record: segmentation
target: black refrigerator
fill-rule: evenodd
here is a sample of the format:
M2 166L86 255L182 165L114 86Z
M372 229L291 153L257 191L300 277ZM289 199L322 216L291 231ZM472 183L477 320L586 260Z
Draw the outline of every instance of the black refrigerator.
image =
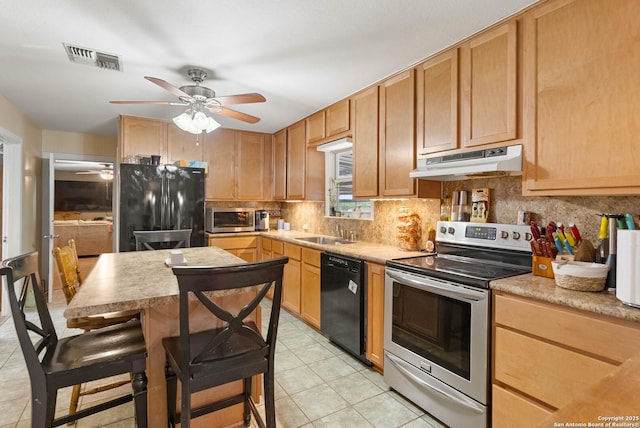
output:
M190 245L194 247L205 246L204 217L204 189L205 173L204 169L179 167L171 165L154 165L120 164L119 247L120 252L136 250L134 231L192 229Z

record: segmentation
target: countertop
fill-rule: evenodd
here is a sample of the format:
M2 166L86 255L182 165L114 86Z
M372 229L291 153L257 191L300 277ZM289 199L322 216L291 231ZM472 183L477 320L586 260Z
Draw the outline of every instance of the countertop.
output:
M164 262L170 255L171 250L159 250L155 251L144 251L101 254L95 266L84 281L82 286L64 311L65 318L73 318L125 310L138 310L159 305L177 302L179 298L179 292L177 280L171 269ZM216 247L181 248L188 265L224 266L246 262L230 253ZM232 290L224 290L215 295L234 294Z
M315 249L358 258L368 261L384 265L387 260L420 256L424 256L428 253L417 251L407 251L403 250L398 247L363 241L357 241L346 244L328 245L312 243L298 240L295 238L318 236L329 236L320 234L303 232L291 230L292 231L277 230L279 231L262 231L250 232L209 234L208 237L261 236L281 240L290 243Z
M635 322L640 322L640 309L631 307L624 304L615 297L615 293L610 293L606 291L596 292L588 292L569 290L556 286L554 279L528 274L491 281L490 285L491 289L560 305L598 314Z

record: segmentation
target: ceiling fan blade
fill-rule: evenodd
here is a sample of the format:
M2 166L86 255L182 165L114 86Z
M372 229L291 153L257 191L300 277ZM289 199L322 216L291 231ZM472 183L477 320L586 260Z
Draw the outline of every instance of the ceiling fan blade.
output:
M266 101L265 97L260 94L256 93L245 93L247 94L242 94L223 96L213 98L218 101L224 105L242 104L249 103L258 103Z
M176 87L161 79L149 76L145 76L145 80L146 79L168 91L178 97L182 99L188 100L191 102L195 102L195 99L183 91Z
M103 172L99 171L79 171L81 172L77 172L74 174L81 175L89 175L100 174Z
M260 118L244 113L223 107L215 107L209 110L213 113L218 114L232 118L250 123L256 123L260 121Z
M144 104L165 105L173 105L186 106L191 104L184 102L158 101L110 101L110 103L117 104Z

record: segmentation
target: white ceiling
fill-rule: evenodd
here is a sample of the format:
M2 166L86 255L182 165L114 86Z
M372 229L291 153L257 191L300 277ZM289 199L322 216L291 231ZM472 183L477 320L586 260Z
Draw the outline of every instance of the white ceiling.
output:
M233 108L262 118L255 126L227 118L215 117L225 127L266 132L274 132L395 72L403 69L532 4L533 0L138 0L0 0L0 93L44 129L116 136L118 114L124 114L169 119L184 110L177 106L115 105L110 100L174 101L175 97L143 77L152 76L165 80L177 87L191 83L184 70L192 65L213 71L204 85L214 89L218 95L254 92L262 93L268 100L263 104L239 105ZM70 62L63 47L63 42L122 56L123 73Z

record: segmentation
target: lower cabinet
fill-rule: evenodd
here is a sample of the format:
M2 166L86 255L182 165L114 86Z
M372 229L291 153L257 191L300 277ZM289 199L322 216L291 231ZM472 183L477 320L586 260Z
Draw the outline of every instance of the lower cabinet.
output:
M239 257L248 262L254 262L258 260L257 253L258 255L257 246L257 236L243 236L239 237L209 237L209 246L217 246Z
M640 328L637 324L521 297L494 291L493 358L493 386L492 419L494 428L520 426L536 426L556 410L566 405L579 393L584 391L615 370L617 366L640 351Z
M366 351L366 358L373 363L374 366L381 371L383 370L384 352L384 265L367 262L367 328Z
M302 247L302 254L301 291L301 318L314 327L320 330L320 289L321 285L320 268L320 257L321 251L311 249Z
M299 316L301 309L301 246L283 242L283 249L284 255L289 257L289 262L284 266L283 283L282 307Z

